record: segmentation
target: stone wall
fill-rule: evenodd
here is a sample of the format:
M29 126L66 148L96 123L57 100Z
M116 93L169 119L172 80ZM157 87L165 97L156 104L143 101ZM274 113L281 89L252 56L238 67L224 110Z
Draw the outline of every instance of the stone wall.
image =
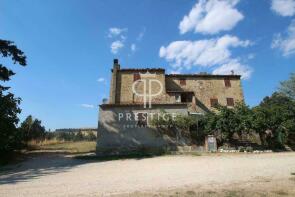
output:
M234 103L239 102L244 100L241 84L240 77L235 75L212 75L208 74L182 75L165 75L165 69L121 69L118 60L115 59L112 71L112 75L109 104L143 103L144 97L136 95L132 90L132 86L134 82L134 74L144 74L148 71L156 76L152 77L145 77L141 75L141 79L147 81L146 94L151 88L151 94L158 93L162 87L162 90L159 95L152 97L152 103L176 103L175 96L178 92L193 92L194 95L189 107L189 111L199 112L203 112L214 109L211 106L210 99L218 99L219 104L223 105L227 105L227 98L234 98ZM137 93L142 94L144 93L144 81L136 83L135 89ZM149 87L149 80L154 79L161 83L161 86L153 81L152 88ZM224 80L225 78L229 79L232 87L226 87ZM186 84L184 85L180 84L180 79L186 79Z
M210 110L213 110L211 106L210 99L214 98L218 99L219 104L226 106L227 104L226 98L233 98L235 102L240 102L244 100L240 79L236 77L229 77L231 83L231 87L225 87L224 78L220 77L216 77L213 75L208 75L210 76L200 77L195 76L191 77L185 77L186 81L186 85L180 85L180 77L176 77L170 76L166 77L166 86L167 90L191 91L193 91L195 96L197 108L196 111L203 111L205 107Z
M157 72L155 79L160 81L162 85L163 90L158 96L152 97L152 103L176 103L175 96L176 93L166 93L172 91L177 91L181 92L186 91L193 92L194 96L190 106L189 110L193 112L206 112L214 109L211 106L210 99L218 99L219 104L227 106L227 98L233 98L235 103L239 102L244 100L243 95L240 78L233 76L234 77L229 76L231 87L226 87L224 81L223 77L211 75L200 77L196 76L190 77L185 77L186 81L185 85L180 85L180 77L166 75L162 72ZM118 100L117 104L118 103L143 103L143 96L137 96L132 90L132 85L134 82L134 72L130 71L131 72L118 72L117 84L117 88L116 92ZM142 81L136 84L135 88L138 93L143 94L144 90L144 85ZM159 92L160 87L157 83L152 83L152 94ZM147 84L149 79L150 78L141 78L143 79L147 79ZM150 90L149 89L148 84L146 91Z
M132 90L132 86L134 82L134 74L135 72L130 71L128 72L119 72L118 75L118 83L120 87L118 87L117 92L119 95L120 100L119 103L142 103L143 101L143 97L141 96L136 95ZM150 79L154 79L158 80L161 84L161 86L157 83L151 82L152 84L151 93L154 94L158 93L161 89L162 85L162 90L160 94L158 96L152 97L152 102L159 103L165 103L166 99L165 86L165 77L164 72L155 72L155 77L141 77L142 80L146 80L146 93L148 93L149 89L149 81ZM144 94L144 82L137 82L135 86L135 90L140 94Z
M174 113L186 115L188 114L187 107L185 104L178 104L174 105L153 105L151 109L143 109L143 105L123 106L100 106L99 119L98 130L97 153L102 155L111 154L116 154L129 153L134 150L138 150L144 148L152 149L153 148L157 149L157 148L161 149L168 146L177 146L176 142L175 142L167 136L163 136L154 128L150 126L143 128L129 128L131 124L132 125L137 125L137 121L134 119L128 120L126 119L127 113L135 114L136 113L158 113L163 110L168 113ZM122 112L126 116L124 117L121 116ZM129 125L127 129L125 126Z

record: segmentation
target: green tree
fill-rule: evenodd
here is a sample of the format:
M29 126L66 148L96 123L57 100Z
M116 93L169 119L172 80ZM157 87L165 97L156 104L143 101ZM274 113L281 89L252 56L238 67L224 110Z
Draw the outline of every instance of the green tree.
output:
M291 136L294 136L295 128L295 101L283 94L275 92L272 96L264 98L260 105L253 109L254 113L253 120L253 129L258 132L261 138L262 143L266 144L272 148L283 148L284 144L289 140Z
M17 114L21 112L20 108L18 106L20 102L20 99L14 97L12 93L3 94L3 91L0 90L0 157L3 156L3 157L11 153L14 149L18 149L21 148L21 141L22 137L20 132L17 130L16 125L17 124L19 120L17 116Z
M206 114L204 120L203 119L205 133L210 134L218 134L219 140L221 143L225 141L227 141L227 142L232 140L235 133L241 136L243 133L250 132L252 127L252 112L250 108L246 105L243 103L237 103L234 108L229 108L225 106L220 105L216 107L217 111Z
M220 140L223 141L227 141L231 140L233 135L236 131L237 126L236 116L235 118L234 110L226 107L220 105L216 107L218 111L214 112L208 113L205 118L205 122L207 122L207 124L205 124L205 129L206 133L211 134L220 134Z
M252 122L252 127L255 132L259 134L260 140L262 145L265 146L267 145L266 141L267 131L269 127L268 124L268 120L271 115L268 109L260 106L257 106L252 109L253 113Z
M84 140L84 136L81 131L79 131L75 134L74 141L83 141Z
M42 127L41 121L37 119L34 119L30 114L21 124L20 130L22 131L24 138L24 139L27 143L30 140L40 140L44 138L45 136L45 129L43 125Z
M8 92L9 87L5 87L0 84L0 157L4 158L12 152L12 151L21 147L21 133L17 130L16 126L19 120L17 116L21 111L19 106L21 99L15 97L12 93ZM22 66L26 66L26 58L23 52L16 47L13 42L5 40L0 39L0 54L5 58L9 57L13 60L13 64L18 64ZM0 65L0 82L9 81L14 74L15 74L12 70L1 64Z
M180 139L185 139L182 137L191 137L191 130L190 128L195 124L197 124L197 118L189 115L178 115L174 117L173 115L162 110L158 115L158 116L153 118L151 121L151 125L152 125L157 128L161 135L165 134L173 138L176 138L177 142Z
M93 132L90 132L86 137L85 135L85 139L88 141L96 141L97 137L96 136Z
M295 99L295 73L291 73L290 77L291 78L285 81L283 81L280 83L279 92L280 92L289 97L293 99Z
M31 132L31 139L40 140L44 139L45 135L45 128L46 127L42 126L42 124L41 120L35 119L34 120L34 121L32 125Z
M21 124L20 129L22 132L24 137L24 141L27 142L30 140L31 133L31 129L34 121L32 116L30 114Z

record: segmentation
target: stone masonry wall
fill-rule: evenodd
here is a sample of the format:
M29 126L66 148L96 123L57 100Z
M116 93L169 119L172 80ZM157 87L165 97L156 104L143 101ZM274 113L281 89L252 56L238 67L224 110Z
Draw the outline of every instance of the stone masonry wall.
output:
M152 103L175 103L175 94L171 93L166 93L166 91L189 91L194 92L193 102L192 102L188 110L195 112L205 112L209 110L214 110L211 106L210 99L214 98L218 99L219 104L223 105L227 105L227 98L234 98L234 103L239 102L244 100L240 79L236 77L229 77L231 83L231 87L226 87L224 82L224 78L220 77L215 77L214 75L206 76L201 76L185 77L186 81L186 85L180 85L180 77L176 76L167 76L162 72L157 72L155 79L160 81L163 87L161 94L155 97L152 97ZM132 85L134 81L134 72L130 71L131 72L118 72L117 95L119 103L143 103L143 97L135 95L132 90ZM138 82L135 87L136 91L141 94L143 93L143 82ZM160 88L159 84L153 83L152 86L152 94L159 92ZM146 91L149 91L148 85Z
M118 83L120 87L117 89L120 99L120 103L142 103L143 101L143 97L141 96L136 95L132 90L132 85L134 82L134 72L119 72L118 75ZM147 80L146 89L146 93L148 93L149 89L149 80L151 79L155 79L159 81L162 85L162 90L160 93L161 88L160 85L152 81L152 85L151 92L153 94L160 92L158 96L152 97L152 102L157 103L166 103L166 96L167 96L165 92L165 76L163 72L156 72L154 77L141 77L141 79L145 79ZM144 93L144 82L139 82L135 84L135 89L137 93L142 94Z
M167 90L175 90L193 91L194 93L197 105L198 105L198 101L210 110L212 110L210 99L214 98L218 99L219 104L226 106L227 102L226 98L233 98L235 103L240 102L244 100L240 79L236 78L230 78L231 87L226 87L224 82L224 78L218 77L214 77L213 75L209 77L186 77L186 85L180 85L180 77L166 77L166 86Z
M166 146L170 146L177 145L177 142L174 141L167 136L161 135L156 129L152 127L140 128L132 127L138 123L133 116L136 113L147 113L147 120L148 125L150 125L149 121L151 117L151 113L160 113L164 109L168 113L174 113L178 114L187 115L188 113L186 104L182 105L177 104L175 105L155 105L150 109L143 109L143 105L125 106L100 106L98 127L97 150L97 154L101 155L112 154L120 154L129 153L135 150L142 148L151 148L160 149ZM129 120L128 118L128 114L133 114Z

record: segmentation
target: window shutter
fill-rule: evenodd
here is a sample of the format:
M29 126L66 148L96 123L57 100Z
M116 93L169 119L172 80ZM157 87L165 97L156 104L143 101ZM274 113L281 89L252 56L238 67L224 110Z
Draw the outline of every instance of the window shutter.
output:
M234 106L234 99L232 98L227 98L227 106Z
M180 78L180 85L186 85L186 79L182 78L181 80Z
M231 87L231 83L230 79L226 78L224 79L225 87Z
M137 80L141 79L140 76L140 74L138 73L134 73L134 81L138 81Z
M216 107L218 104L218 99L216 99L212 98L211 100L210 98L211 107Z

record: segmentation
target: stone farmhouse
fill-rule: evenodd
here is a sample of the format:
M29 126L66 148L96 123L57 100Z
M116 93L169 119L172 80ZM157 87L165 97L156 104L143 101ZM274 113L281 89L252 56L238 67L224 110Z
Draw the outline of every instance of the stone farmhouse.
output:
M201 115L213 110L215 105L219 104L232 107L238 102L243 101L243 93L241 85L240 75L230 74L232 75L214 75L206 73L192 74L166 74L164 68L147 68L141 69L122 68L116 58L113 65L109 100L99 106L98 136L97 147L97 154L113 154L120 153L141 148L160 148L164 146L171 146L174 142L168 137L162 136L157 133L157 129L150 126L150 119L164 112L169 113L187 115Z

